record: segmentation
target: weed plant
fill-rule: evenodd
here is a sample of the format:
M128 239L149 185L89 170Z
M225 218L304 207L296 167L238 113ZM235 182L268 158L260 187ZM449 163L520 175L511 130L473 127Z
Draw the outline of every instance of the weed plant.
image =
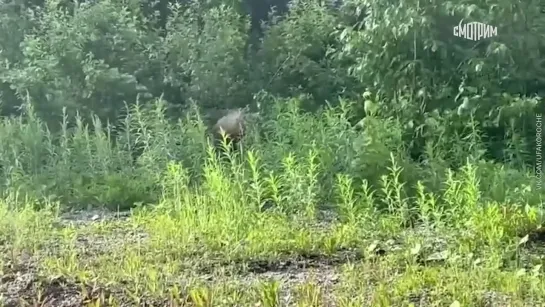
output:
M477 128L471 137L452 140L431 139L423 162L413 162L403 142L401 125L396 119L366 116L362 129L349 123L350 103L345 103L311 115L300 110L297 99L275 102L275 111L254 124L240 150L220 150L207 138L205 126L197 109L175 123L166 119L164 105L159 99L154 105L135 104L117 127L95 118L89 126L79 118L64 117L60 134L52 134L29 107L21 117L4 118L0 126L1 199L0 204L0 244L3 275L31 265L40 282L21 299L44 305L52 280L62 280L65 288L71 285L81 303L88 306L113 306L150 304L176 306L282 306L288 304L300 306L407 306L426 305L473 306L527 306L545 301L541 250L539 246L544 191L537 190L532 172L484 160ZM121 211L132 208L128 219L96 220L86 223L67 223L64 217L66 209L100 207Z

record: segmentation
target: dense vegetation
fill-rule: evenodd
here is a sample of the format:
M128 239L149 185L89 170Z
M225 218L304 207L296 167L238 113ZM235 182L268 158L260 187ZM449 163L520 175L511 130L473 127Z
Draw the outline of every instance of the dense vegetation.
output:
M209 1L183 2L120 0L79 2L64 0L0 0L0 112L0 305L93 306L251 306L529 306L545 304L545 290L541 225L544 221L542 130L545 98L545 4L542 0L420 1L345 0L333 2L312 0L286 1ZM256 114L239 149L220 149L209 140L209 128L224 110L245 106ZM453 26L474 21L497 26L497 36L475 41L453 36Z

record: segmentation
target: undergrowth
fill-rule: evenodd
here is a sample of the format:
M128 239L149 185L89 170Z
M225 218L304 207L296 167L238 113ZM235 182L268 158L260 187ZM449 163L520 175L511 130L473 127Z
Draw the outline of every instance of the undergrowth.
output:
M3 198L0 204L0 247L2 251L2 272L5 276L31 264L41 283L20 299L44 303L52 279L73 285L81 305L110 306L133 304L214 306L233 305L366 306L435 305L466 306L507 306L536 304L545 298L541 252L538 245L543 217L542 204L545 194L531 172L484 159L477 129L469 136L454 141L431 137L422 163L413 161L403 140L403 126L394 119L368 115L360 125L351 125L349 102L312 115L301 112L297 99L275 103L275 112L254 122L241 150L218 150L207 138L205 125L196 109L177 122L168 121L161 100L151 106L135 105L117 127L96 119L88 127L81 119L64 117L61 133L52 135L28 107L24 116L4 119L0 127L0 161ZM103 207L118 210L133 208L127 219L93 220L88 223L67 223L63 213L69 208ZM453 146L468 154L463 159L451 156Z

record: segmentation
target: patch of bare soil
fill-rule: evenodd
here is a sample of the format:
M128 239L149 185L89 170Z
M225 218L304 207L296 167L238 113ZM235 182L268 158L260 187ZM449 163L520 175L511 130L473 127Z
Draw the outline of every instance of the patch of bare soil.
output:
M294 306L299 286L313 284L321 291L322 305L335 307L335 303L332 295L334 286L338 283L340 273L339 269L343 264L361 261L363 256L355 250L342 250L330 255L299 255L295 257L276 259L272 261L236 261L226 262L219 259L208 264L208 270L204 270L197 264L192 268L203 281L212 285L220 282L237 281L249 286L265 281L277 281L280 286L280 297L282 306ZM38 260L26 254L8 258L7 247L0 244L0 288L0 306L12 307L19 306L35 306L70 307L85 306L92 302L99 301L101 306L110 306L113 299L118 306L135 306L134 302L126 296L122 288L115 288L94 284L84 284L75 280L68 280L62 277L40 276L37 269ZM92 232L88 234L84 232L77 238L76 247L81 257L90 258L109 252L111 248L135 240L141 241L148 237L142 230L119 227L108 231L104 234ZM128 218L129 214L95 210L68 213L62 216L59 227L70 225L86 226L103 221L122 221ZM508 296L493 292L485 292L481 304L485 306L509 306ZM426 289L409 299L417 306L430 306ZM141 296L140 306L169 306L167 299L159 300ZM399 244L395 242L386 242L375 249L376 255L383 255L388 251L395 250ZM436 252L444 250L444 242L432 242L426 249ZM222 268L230 268L231 275L222 275L227 280L219 280L214 271ZM370 294L374 285L370 284Z
M15 261L4 259L0 263L4 265L0 269L1 276L0 283L0 306L21 306L30 305L58 307L68 307L85 306L90 303L99 300L101 306L108 306L111 299L121 306L134 306L121 289L116 289L99 285L82 284L76 280L68 280L62 277L40 276L37 269L37 264L39 260L27 255L19 255ZM294 290L299 285L310 281L323 289L325 294L330 293L333 285L338 281L337 267L346 262L359 260L361 256L352 251L342 251L333 255L310 255L300 256L296 258L273 261L233 262L227 263L220 261L216 262L217 267L229 267L234 268L232 276L227 276L231 280L237 280L249 285L261 281L278 280L282 285L280 293L285 306L293 305ZM108 252L112 247L119 246L130 241L147 239L146 234L139 230L123 228L116 228L103 234L92 232L88 234L83 232L77 237L76 246L80 257L91 258ZM129 217L129 213L118 213L101 210L85 211L67 213L61 216L58 227L64 227L71 225L84 227L104 221L121 222ZM150 298L142 297L140 305L151 306L166 306L170 304L165 300L158 301ZM204 280L213 284L217 282L210 272L197 272ZM63 250L52 241L51 252Z
M38 306L67 307L84 306L89 303L98 300L104 300L111 295L107 289L94 285L84 285L75 281L69 281L62 277L40 276L37 269L38 259L27 254L9 255L9 247L4 245L0 244L0 306ZM114 220L127 218L128 214L121 214L100 210L89 211L69 212L61 216L58 227L64 227L70 225L82 226L106 220ZM93 243L89 242L89 238L78 238L78 243L87 254L92 254L96 252L104 252L112 244L112 240L123 240L124 234L110 236L100 236L93 239ZM51 242L48 248L52 252L58 251L59 242Z
M46 278L39 276L36 267L36 259L25 254L18 256L16 261L3 259L3 266L0 268L2 275L0 279L0 306L10 307L21 306L58 306L62 307L83 306L85 301L92 301L93 297L97 297L101 289L78 285L63 278L58 278L52 277Z
M28 305L33 306L69 307L84 306L86 302L92 302L105 295L101 288L97 288L78 285L63 278L42 278L34 271L19 271L5 274L0 281L0 292L2 296L1 302L3 306L9 307L24 306Z
M108 306L108 300L113 299L121 306L131 306L135 305L126 296L122 289L113 289L98 285L85 285L76 281L70 281L61 277L45 277L39 275L31 259L27 259L27 263L20 265L9 265L5 267L3 276L0 280L0 305L8 307L31 305L57 307L69 307L86 306L89 302L100 301L102 306ZM293 306L298 286L305 283L312 282L322 290L324 300L329 301L328 306L334 306L329 296L333 287L337 283L339 276L336 266L337 262L324 259L301 259L297 260L289 260L277 263L256 263L250 264L247 273L228 277L239 281L249 286L261 281L277 280L281 285L280 294L281 300L284 306ZM169 306L168 301L142 297L141 304L147 306ZM219 282L211 274L209 278L204 274L202 278L212 284Z
M339 273L337 265L341 263L335 260L321 259L318 258L314 259L308 259L288 260L273 264L269 263L252 263L249 268L250 272L242 277L244 281L250 284L255 284L258 282L275 280L281 285L279 294L283 306L294 306L299 286L311 283L320 288L324 306L335 306L332 296L333 288L337 283L339 279Z
M98 209L94 210L83 210L66 212L60 216L61 225L75 224L76 225L86 225L97 222L102 221L125 220L129 218L130 212L125 211L121 212L114 212L107 210L102 210Z

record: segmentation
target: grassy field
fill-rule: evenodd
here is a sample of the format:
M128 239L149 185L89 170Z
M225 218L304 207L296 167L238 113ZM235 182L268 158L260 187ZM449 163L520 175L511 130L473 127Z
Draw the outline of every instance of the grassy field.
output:
M109 130L95 121L95 133L76 121L75 132L66 132L55 142L37 120L3 122L0 133L5 188L0 205L0 302L6 306L319 306L540 306L545 304L545 281L542 268L545 238L541 233L543 190L530 170L492 163L470 155L475 143L457 143L451 139L435 145L456 148L466 157L459 167L446 167L439 152L425 164L412 163L398 147L395 123L382 119L369 119L365 131L353 131L337 109L315 116L277 117L273 140L254 142L240 154L221 159L195 135L199 124L184 123L163 128L161 119L136 121L138 140L149 140L137 163L131 163L121 135L116 146L111 145ZM115 210L115 204L136 199L149 201L153 205L140 205L128 210ZM178 136L182 148L169 145ZM450 150L442 156L456 157ZM362 136L365 145L356 146Z

